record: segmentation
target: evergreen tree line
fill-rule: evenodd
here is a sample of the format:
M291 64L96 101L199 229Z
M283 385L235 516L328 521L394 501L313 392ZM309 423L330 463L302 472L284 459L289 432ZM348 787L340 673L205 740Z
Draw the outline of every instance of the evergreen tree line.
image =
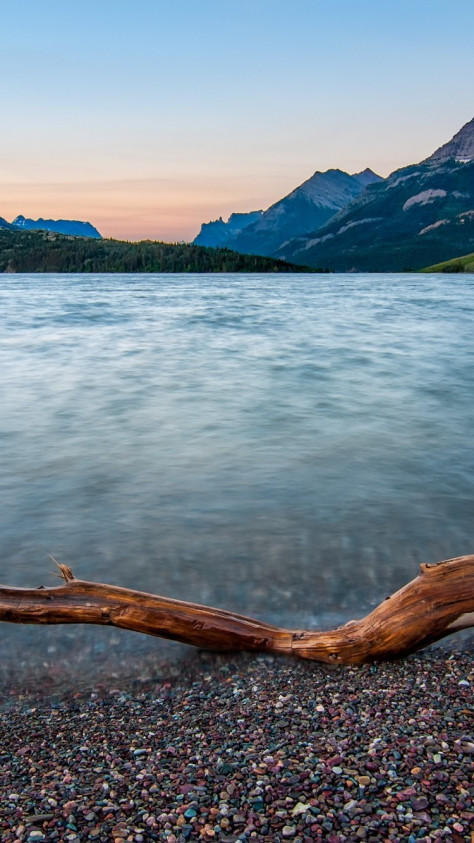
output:
M152 241L131 242L108 239L98 239L66 236L44 231L14 232L10 230L0 230L0 272L78 273L154 273L278 272L315 272L308 268L290 264L277 259L237 253L224 248L217 249L187 244L170 244Z

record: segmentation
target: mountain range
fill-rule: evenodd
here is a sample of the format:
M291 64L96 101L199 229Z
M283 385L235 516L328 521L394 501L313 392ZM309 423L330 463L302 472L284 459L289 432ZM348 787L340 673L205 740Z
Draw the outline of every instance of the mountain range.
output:
M420 163L399 169L383 180L370 170L352 176L339 170L317 173L238 232L227 237L226 245L235 250L278 257L292 262L333 271L401 271L420 268L474 251L474 118L456 133L453 138Z
M313 269L333 271L366 271L391 272L413 270L445 262L474 252L474 117L448 141L420 163L398 169L384 180L370 169L351 175L336 168L316 173L266 210L231 214L226 223L222 218L203 225L192 245L227 249L242 254L270 257ZM97 229L88 222L72 220L33 220L20 215L11 223L0 217L0 230L14 232L42 232L98 240L102 239Z
M288 240L319 228L365 189L367 185L382 180L369 169L357 174L351 175L336 168L325 172L316 172L307 180L282 199L272 205L265 211L258 211L247 214L232 214L226 224L222 219L202 225L200 232L193 242L197 245L218 246L225 245L234 250L250 254L273 255Z
M40 231L38 230L49 231L70 236L74 236L89 237L97 239L101 239L101 234L91 223L74 220L54 220L50 219L46 220L41 218L35 220L19 215L10 224L0 216L0 228L15 231L19 230Z

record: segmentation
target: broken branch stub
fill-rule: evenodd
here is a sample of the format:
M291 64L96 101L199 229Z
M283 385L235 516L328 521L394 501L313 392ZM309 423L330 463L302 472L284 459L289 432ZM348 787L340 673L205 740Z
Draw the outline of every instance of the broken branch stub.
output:
M284 629L227 611L114 586L78 580L66 565L58 565L64 583L58 587L34 589L0 586L0 621L25 624L48 624L81 623L108 625L166 638L208 649L223 651L241 650L288 654L328 663L353 664L392 659L410 654L459 630L474 627L474 555L469 555L421 566L419 576L384 601L367 616L330 631L313 631Z

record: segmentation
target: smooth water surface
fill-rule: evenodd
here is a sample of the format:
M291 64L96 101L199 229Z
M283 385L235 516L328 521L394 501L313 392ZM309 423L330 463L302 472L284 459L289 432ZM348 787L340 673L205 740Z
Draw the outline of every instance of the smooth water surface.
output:
M277 622L319 624L330 613L341 620L364 611L417 574L418 563L473 552L474 483L472 433L474 414L473 276L428 275L4 275L0 277L0 394L1 398L0 583L15 585L51 584L49 553L72 566L76 575L229 608Z

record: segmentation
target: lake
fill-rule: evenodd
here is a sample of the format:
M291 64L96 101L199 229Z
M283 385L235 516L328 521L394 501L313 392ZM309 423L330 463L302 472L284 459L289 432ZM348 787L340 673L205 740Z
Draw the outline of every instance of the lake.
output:
M419 564L473 551L474 451L472 440L474 405L473 275L2 275L0 282L0 391L1 397L0 582L9 585L52 585L50 554L73 567L76 576L219 606L282 624L321 626L359 616L417 574ZM55 647L62 635L80 636L79 630L27 630L4 625L0 632L13 648L27 634L28 648ZM123 651L136 646L138 635L118 633Z

